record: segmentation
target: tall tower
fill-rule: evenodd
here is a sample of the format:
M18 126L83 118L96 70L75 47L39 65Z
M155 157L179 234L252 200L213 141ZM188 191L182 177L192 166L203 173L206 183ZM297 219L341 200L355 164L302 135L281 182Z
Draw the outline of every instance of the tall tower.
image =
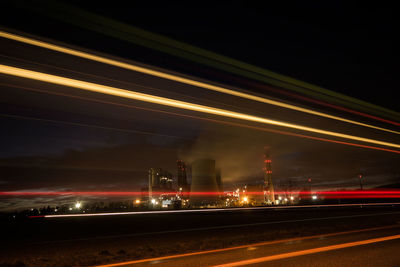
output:
M269 152L269 147L264 147L264 165L263 169L264 173L264 197L266 202L270 204L275 203L274 186L273 187L272 176L272 172L271 163L272 163Z

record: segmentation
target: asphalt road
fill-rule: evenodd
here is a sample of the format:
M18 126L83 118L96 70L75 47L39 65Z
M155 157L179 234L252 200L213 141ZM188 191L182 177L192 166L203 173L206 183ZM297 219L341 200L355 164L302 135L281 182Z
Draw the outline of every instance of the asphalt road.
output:
M396 227L389 230L388 235L395 234L400 217L400 207L395 206L363 207L350 207L275 209L236 210L213 212L174 213L62 218L42 218L19 221L2 221L1 226L2 241L0 245L1 252L0 263L21 261L28 266L70 266L97 265L186 253L233 247L247 244L317 235L323 235L345 231L357 231L374 227ZM372 232L333 238L302 241L299 245L295 242L289 246L285 243L278 245L283 250L276 250L266 246L266 251L276 254L319 246L361 240L386 235L378 231L377 236ZM263 253L264 249L258 248L250 251L256 257L270 255ZM227 259L236 260L244 259L230 256ZM386 241L390 244L397 241Z
M126 262L121 262L117 266L215 266L222 267L245 266L355 266L398 266L400 262L400 255L397 250L400 244L400 226L393 226L395 227L363 229L358 232L352 231L327 235L319 235L309 238L309 237L293 239L288 239L275 242L257 243L221 251L216 250L198 255L185 255L179 256L149 259L144 262L140 260L132 263ZM366 241L372 243L366 244L357 244L361 241L362 242ZM385 238L396 238L391 240L385 240ZM110 266L116 266L112 264Z

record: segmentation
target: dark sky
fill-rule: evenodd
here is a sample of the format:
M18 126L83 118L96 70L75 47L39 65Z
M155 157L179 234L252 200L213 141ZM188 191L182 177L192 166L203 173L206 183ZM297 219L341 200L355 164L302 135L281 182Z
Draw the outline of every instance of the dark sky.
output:
M293 180L299 188L307 177L312 176L317 185L338 188L357 186L356 173L367 173L370 185L395 182L399 177L398 156L391 153L362 149L251 130L165 114L44 94L19 88L29 86L38 90L52 90L46 85L3 79L1 102L2 125L8 130L1 132L1 166L0 187L4 190L135 190L145 185L147 168L159 166L175 173L175 160L181 158L188 161L205 156L215 158L221 167L225 184L261 180L263 145L270 145L274 163L274 176L278 185ZM386 6L348 4L347 1L323 2L280 2L275 4L247 1L202 1L197 3L177 1L122 1L102 2L68 1L80 8L274 71L395 110L400 111L395 96L394 40L396 36L394 7ZM143 78L128 72L29 48L3 43L2 62L25 66L123 87L135 83L154 87L137 89L145 92L163 95L244 112L255 112L259 115L375 138L388 138L395 143L399 138L336 123L331 124L321 119L286 113L274 108L257 105L182 86ZM224 82L230 75L140 47L43 16L28 8L34 1L9 1L3 24L6 28L35 35L153 65ZM29 205L29 201L14 200L0 208ZM40 199L36 203L46 203L53 201ZM143 108L156 108L152 106L136 104ZM125 100L117 100L118 104L126 104ZM102 96L97 100L109 100ZM71 68L81 73L72 73Z
M259 1L202 1L197 3L180 1L141 1L127 2L123 1L119 4L99 3L95 5L76 0L76 5L117 20L225 55L330 89L394 109L399 110L398 104L391 97L395 91L395 41L398 31L394 6L385 4L351 3L347 1L322 2L318 1L281 1L274 3Z
M393 97L396 87L395 58L396 50L395 40L398 32L396 15L394 6L386 4L339 1L326 2L314 1L281 1L274 3L259 1L200 1L195 3L182 1L100 1L95 3L90 1L68 1L67 3L106 17L157 33L265 68L273 71L381 105L399 111L397 103ZM36 1L10 1L12 12L7 12L4 25L25 31L85 46L94 50L106 51L114 55L120 55L127 58L145 60L129 46L115 39L109 40L88 31L39 15L31 9L26 10L22 7L31 6ZM156 65L162 65L166 62L151 60ZM46 1L37 1L43 6Z

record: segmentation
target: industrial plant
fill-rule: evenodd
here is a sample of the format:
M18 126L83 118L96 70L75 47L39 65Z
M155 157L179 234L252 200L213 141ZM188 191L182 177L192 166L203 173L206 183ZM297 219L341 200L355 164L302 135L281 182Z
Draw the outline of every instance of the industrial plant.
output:
M269 147L265 147L263 158L263 182L256 184L247 184L229 191L224 191L223 182L223 174L216 161L210 158L199 158L190 163L185 162L182 160L177 160L176 167L176 175L160 168L149 168L148 187L142 189L142 198L134 201L137 206L146 207L152 209L169 208L167 209L184 208L204 208L252 206L257 206L287 204L294 204L295 199L293 195L276 196L272 176L272 162ZM175 181L172 177L176 177ZM188 180L190 177L190 184Z

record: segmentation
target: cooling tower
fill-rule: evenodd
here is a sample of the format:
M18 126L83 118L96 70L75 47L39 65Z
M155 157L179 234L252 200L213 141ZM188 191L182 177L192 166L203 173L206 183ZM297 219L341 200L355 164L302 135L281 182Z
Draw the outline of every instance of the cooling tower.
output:
M190 201L191 205L197 206L210 205L214 205L218 201L219 195L219 189L216 178L215 160L209 159L200 159L192 162L192 179L191 188ZM199 195L200 192L207 193L203 195Z

